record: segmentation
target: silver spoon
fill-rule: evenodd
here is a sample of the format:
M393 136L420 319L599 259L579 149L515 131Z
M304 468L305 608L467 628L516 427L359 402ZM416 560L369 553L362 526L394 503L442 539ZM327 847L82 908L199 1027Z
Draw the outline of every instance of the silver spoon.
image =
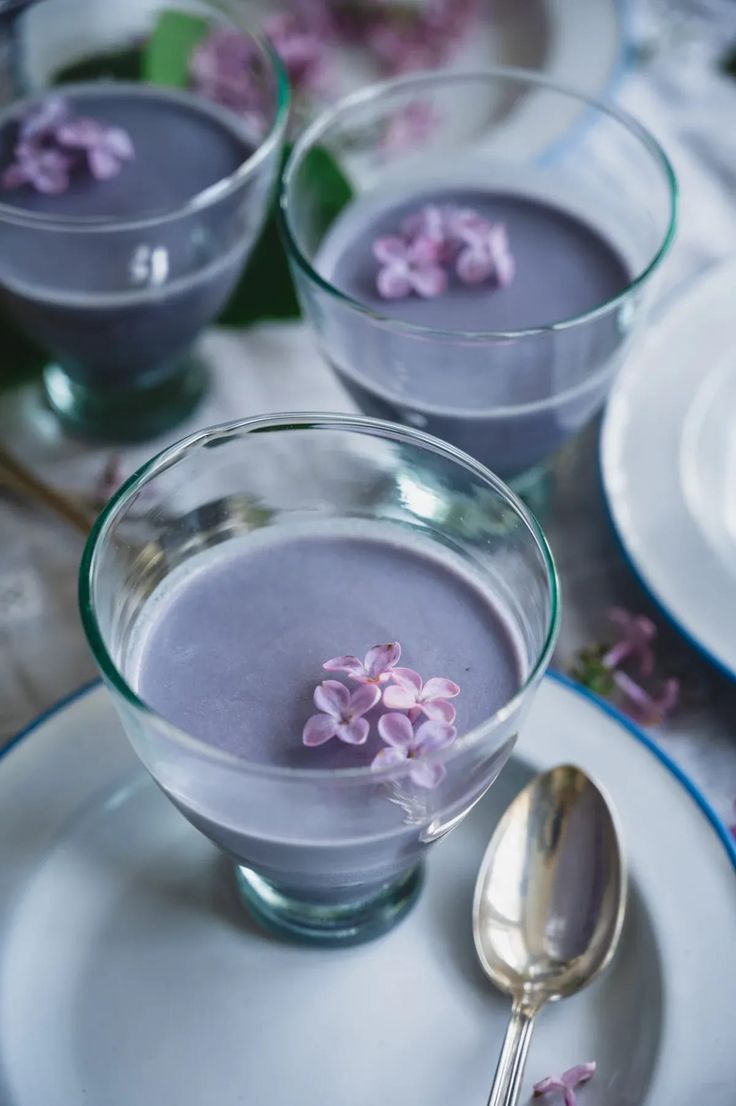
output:
M513 800L501 819L486 850L476 883L473 910L474 941L483 969L495 985L512 996L512 1012L487 1106L516 1106L535 1017L546 1002L569 997L589 983L611 960L622 928L626 896L626 874L613 813L602 793L580 768L562 765L538 776Z

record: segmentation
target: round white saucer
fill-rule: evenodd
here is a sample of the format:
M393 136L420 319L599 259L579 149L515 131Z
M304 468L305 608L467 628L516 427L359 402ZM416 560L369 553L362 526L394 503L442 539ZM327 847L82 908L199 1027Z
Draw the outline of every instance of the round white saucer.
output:
M105 690L94 685L41 720L0 762L0 1101L6 1106L337 1106L474 1106L485 1101L509 1006L486 982L475 962L470 927L471 892L481 855L500 812L533 772L564 760L578 763L598 779L616 802L631 869L630 906L621 947L610 971L579 996L543 1012L531 1049L527 1083L581 1061L597 1059L598 1072L585 1091L585 1106L673 1106L688 1102L732 1106L736 1079L730 982L736 977L736 853L719 823L673 766L617 714L557 677L545 680L512 761L488 796L431 856L425 890L415 911L389 935L363 947L329 951L282 944L253 928L233 894L229 867L162 796L134 760Z
M725 671L736 678L736 447L736 358L733 352L733 321L736 296L736 260L730 259L689 282L668 300L616 380L608 404L601 437L601 474L612 520L628 556L647 589L685 635Z

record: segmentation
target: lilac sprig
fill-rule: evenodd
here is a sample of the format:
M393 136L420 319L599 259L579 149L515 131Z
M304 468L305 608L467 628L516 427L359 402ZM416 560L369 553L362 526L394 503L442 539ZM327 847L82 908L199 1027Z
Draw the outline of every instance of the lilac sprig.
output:
M396 641L373 646L362 660L353 655L342 655L326 661L322 666L326 671L343 673L360 686L351 693L344 684L334 680L324 680L315 690L313 698L319 713L311 716L303 728L302 741L308 747L319 746L334 738L352 745L365 745L370 732L370 722L364 715L382 705L387 712L377 717L377 733L387 746L376 754L371 765L377 770L407 765L409 778L420 787L435 788L445 776L444 765L424 758L452 744L456 737L455 710L449 700L460 694L460 686L445 677L433 677L425 682L415 670L396 667L401 655L401 645ZM427 719L415 727L423 714Z
M493 222L471 208L452 205L427 204L401 221L400 234L380 237L373 243L373 253L380 266L375 280L378 292L384 299L402 299L414 292L422 298L434 298L446 291L452 272L462 284L475 285L492 279L496 287L505 287L514 279L515 262L511 251L505 224Z
M11 164L5 168L0 179L3 188L10 190L29 185L44 194L60 194L68 189L73 172L85 169L94 180L103 181L117 176L124 162L135 157L131 137L123 128L106 125L92 118L73 115L69 102L61 96L53 95L45 98L20 120Z
M562 1091L564 1106L576 1106L577 1098L575 1093L576 1089L589 1081L593 1076L596 1070L596 1063L593 1061L577 1065L563 1072L561 1076L549 1076L536 1083L533 1089L534 1097L546 1095L552 1091Z
M678 679L657 677L653 643L657 632L654 623L645 616L633 614L621 608L612 608L608 613L609 620L616 629L618 636L612 644L594 644L579 651L570 675L601 696L618 699L622 707L634 720L643 724L661 725L678 704L680 696L680 685Z

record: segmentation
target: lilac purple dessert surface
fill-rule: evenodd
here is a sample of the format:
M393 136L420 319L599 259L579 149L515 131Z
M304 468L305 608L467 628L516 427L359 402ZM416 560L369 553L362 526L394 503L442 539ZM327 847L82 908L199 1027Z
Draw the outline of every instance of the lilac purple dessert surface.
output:
M313 749L303 745L302 730L315 709L312 697L316 683L327 678L350 681L321 667L326 659L347 652L365 653L365 645L399 638L403 643L402 662L427 676L444 675L458 682L462 692L453 700L459 736L487 720L518 691L524 675L521 652L488 584L454 555L433 550L431 542L409 539L389 524L382 536L333 531L233 540L182 565L147 601L131 652L131 678L141 697L165 718L208 745L230 753L248 765L298 769L368 768L382 745L374 724L365 745L349 745L335 739ZM286 781L262 783L245 773L228 796L203 792L196 778L167 792L193 823L241 862L302 897L343 896L348 886L376 885L401 873L421 856L420 828L380 784L352 791L323 782L322 809L303 820L297 796ZM488 751L481 771L446 780L447 795L428 793L440 804L470 805L501 768L510 750L509 740L501 740ZM348 825L353 827L350 841L343 840Z
M593 224L554 204L519 193L486 191L476 187L418 191L401 199L371 195L353 201L331 227L314 260L315 269L334 287L367 310L397 323L379 323L337 299L323 299L322 344L341 380L365 413L417 426L460 446L503 475L512 475L545 458L587 419L601 402L623 333L618 311L602 312L574 325L559 326L595 311L625 291L632 277L620 252ZM469 285L450 272L447 290L428 298L415 294L393 299L380 295L376 281L379 268L372 247L382 237L396 233L408 216L429 204L472 208L477 214L505 227L515 269L513 278L501 287L493 278Z
M69 187L58 194L44 194L29 186L3 190L0 199L7 212L0 219L0 294L15 318L81 383L121 385L134 375L161 367L183 350L224 303L240 270L249 243L245 225L237 235L236 206L243 195L187 212L187 203L231 176L253 151L254 144L236 115L187 92L133 83L100 81L66 87L63 94L76 113L124 130L131 138L134 154L111 179L97 180L89 173L74 173ZM0 159L5 167L11 162L19 115L30 106L15 105L0 122ZM88 223L88 231L21 221L27 215ZM118 229L111 229L110 219L121 221Z

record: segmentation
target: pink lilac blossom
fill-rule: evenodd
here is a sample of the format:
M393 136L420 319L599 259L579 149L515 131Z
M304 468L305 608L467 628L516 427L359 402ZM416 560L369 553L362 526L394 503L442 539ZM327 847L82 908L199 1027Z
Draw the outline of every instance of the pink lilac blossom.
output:
M406 150L423 142L431 133L436 124L437 118L431 103L418 101L410 104L394 113L387 123L381 142L381 148L388 154Z
M436 244L429 237L418 236L409 242L398 236L387 236L377 240L373 246L373 253L380 266L376 279L376 285L380 295L387 299L401 299L413 292L423 298L433 298L445 292L447 285L447 276L439 261L439 252Z
M192 88L199 94L233 110L243 117L260 133L265 129L265 114L259 82L255 78L258 59L253 43L248 36L236 28L216 27L193 48L189 61L189 75Z
M326 87L327 77L326 50L329 39L324 18L318 18L320 13L306 7L303 11L273 13L265 22L264 27L267 35L285 67L293 90L297 92L308 93L320 92Z
M577 1065L567 1070L560 1076L549 1076L536 1083L533 1089L534 1097L543 1096L552 1091L562 1091L564 1106L576 1106L577 1100L575 1090L589 1081L593 1076L596 1070L596 1063L592 1061Z
M345 655L330 659L323 664L324 670L332 672L342 672L346 674L352 679L362 684L382 684L391 678L392 671L400 659L401 653L401 646L397 641L373 646L366 654L362 662L354 655Z
M69 187L72 172L85 167L95 180L107 180L119 173L124 162L134 157L133 143L127 132L118 127L110 127L90 118L72 115L70 104L61 96L49 96L34 108L19 124L13 162L3 171L1 182L4 189L14 189L27 184L44 194L59 194Z
M473 209L450 205L428 204L403 219L399 235L381 237L373 243L373 252L380 265L376 280L377 291L385 299L403 298L413 292L426 298L433 298L443 293L448 287L448 271L452 269L463 284L478 284L492 278L497 287L505 287L515 276L515 266L505 226L500 223L493 223Z
M644 615L637 615L620 608L612 608L608 613L609 619L617 629L620 636L612 645L594 645L581 650L571 674L598 693L609 696L615 693L623 709L638 723L655 725L662 724L679 703L680 685L676 678L656 678L656 662L653 645L657 630L653 622Z
M390 713L382 716L378 722L379 734L389 747L380 751L373 760L372 767L377 770L398 767L410 762L409 775L413 782L422 787L433 788L439 784L446 774L445 766L438 762L426 761L423 757L448 747L456 738L456 727L444 722L428 720L422 723L415 730L406 714Z
M454 722L456 713L454 707L447 700L456 697L460 692L459 686L449 679L438 677L429 678L424 684L419 673L407 668L394 668L392 675L395 684L386 688L383 697L383 702L386 708L397 711L407 710L409 719L413 724L423 713L428 719L450 724Z
M315 747L323 744L334 737L347 744L360 745L366 742L369 732L369 723L363 716L379 702L381 695L379 688L374 684L363 684L351 693L341 682L326 679L314 691L314 702L320 713L310 717L304 727L303 742L306 746Z

